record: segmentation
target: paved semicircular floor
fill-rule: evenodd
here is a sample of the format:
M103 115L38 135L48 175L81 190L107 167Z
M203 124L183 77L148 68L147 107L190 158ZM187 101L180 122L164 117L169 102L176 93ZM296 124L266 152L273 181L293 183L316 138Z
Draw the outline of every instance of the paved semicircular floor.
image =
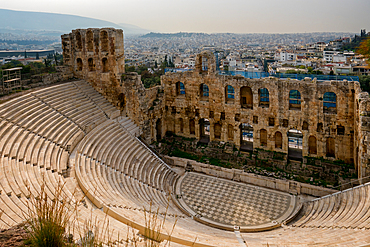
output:
M232 181L213 177L196 173L186 173L178 186L180 186L182 204L186 204L185 208L189 209L200 216L216 224L245 227L254 227L267 224L287 218L292 210L293 201L296 198L290 194Z

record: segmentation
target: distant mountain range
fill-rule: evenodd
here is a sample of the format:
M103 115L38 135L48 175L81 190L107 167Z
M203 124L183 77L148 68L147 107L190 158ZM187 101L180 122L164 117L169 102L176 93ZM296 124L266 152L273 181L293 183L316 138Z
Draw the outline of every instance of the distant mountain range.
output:
M59 33L57 35L68 33L73 29L82 28L95 28L107 27L120 28L124 30L125 35L147 34L149 31L136 26L124 23L118 24L97 19L84 17L73 15L49 13L38 12L18 11L4 9L0 9L0 19L1 27L0 32L17 32L34 30L35 31L46 31Z

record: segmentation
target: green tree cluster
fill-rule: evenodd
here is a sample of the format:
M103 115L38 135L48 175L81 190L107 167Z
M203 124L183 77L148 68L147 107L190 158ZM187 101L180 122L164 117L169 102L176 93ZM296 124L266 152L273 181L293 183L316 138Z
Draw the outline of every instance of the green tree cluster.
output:
M359 80L362 91L365 91L370 93L370 76L361 75L360 77L359 75Z
M137 67L137 68L134 66L127 66L126 64L125 69L125 71L128 72L137 72L140 76L141 74L141 80L145 88L149 88L155 86L160 85L160 76L164 74L164 68L162 65L159 69L149 70L150 69L146 66L142 65Z

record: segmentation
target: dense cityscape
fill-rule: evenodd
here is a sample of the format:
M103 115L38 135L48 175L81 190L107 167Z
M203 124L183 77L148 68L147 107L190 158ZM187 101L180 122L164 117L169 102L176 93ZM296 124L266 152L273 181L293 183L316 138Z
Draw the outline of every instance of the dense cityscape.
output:
M194 68L196 55L203 50L209 50L217 54L217 64L220 70L227 71L236 71L257 72L307 74L311 73L329 75L366 75L370 73L369 67L365 63L363 57L355 52L356 47L352 45L353 41L360 40L368 35L364 29L359 34L349 33L306 33L284 34L232 34L178 33L172 34L150 33L143 35L132 35L125 38L125 65L137 68L143 65L152 71L161 66L171 67L186 70ZM25 64L37 61L42 61L40 57L46 56L50 53L61 53L61 47L58 36L54 33L42 33L38 35L25 33L19 34L4 33L0 34L0 61L4 64L12 60L18 60ZM39 51L41 55L36 60L35 51ZM45 53L41 51L50 51Z

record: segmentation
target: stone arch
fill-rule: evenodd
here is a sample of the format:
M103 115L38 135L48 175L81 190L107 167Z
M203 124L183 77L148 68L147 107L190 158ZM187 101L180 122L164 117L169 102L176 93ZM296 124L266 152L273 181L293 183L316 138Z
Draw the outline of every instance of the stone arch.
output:
M203 143L208 143L210 140L210 123L208 119L204 118L203 118L199 120L199 133L200 137L199 141Z
M330 137L329 136L326 140L326 156L329 157L334 157L335 159L335 142L334 138Z
M261 129L260 132L260 145L263 146L267 146L267 131L265 129Z
M200 98L203 100L208 100L209 96L209 88L207 84L203 83L200 86Z
M308 150L309 154L317 154L317 142L316 137L311 135L308 140Z
M197 55L195 63L195 68L196 72L201 73L206 73L210 74L216 71L216 61L215 57L213 53L209 51L204 51Z
M241 123L239 127L240 129L240 150L245 151L253 151L253 143L254 139L253 134L253 126L249 124L245 123Z
M234 138L234 126L232 124L228 124L228 140L232 141Z
M78 31L77 31L75 36L76 42L76 47L78 51L81 51L82 49L82 40L81 33Z
M227 85L225 88L225 102L228 103L233 103L235 98L235 92L234 88L230 85Z
M161 140L162 138L162 123L161 119L158 119L156 122L156 137L157 141Z
M323 96L323 112L326 113L336 113L337 111L337 105L336 101L337 98L335 93L333 92L325 92Z
M83 63L81 58L77 58L76 62L77 64L77 71L82 71L83 67Z
M303 140L303 136L302 132L296 129L290 129L287 134L288 136L288 156L290 159L297 160L302 160L302 156Z
M247 86L243 86L245 87L241 87L240 92L240 103L242 108L253 109L253 94L251 88Z
M317 130L316 131L320 133L324 132L323 131L323 123L317 123Z
M176 95L185 95L186 92L185 89L184 83L181 82L177 82L176 85Z
M208 63L208 58L204 56L201 57L202 61L201 59L202 67L202 71L208 71L208 66L209 68Z
M107 58L103 58L102 61L102 72L104 73L109 72L109 67L108 60Z
M195 135L195 120L194 119L190 119L189 122L189 131L191 135Z
M89 52L93 52L93 47L94 49L93 42L94 41L93 32L90 30L88 30L86 33L86 37L87 51Z
M108 32L104 30L100 32L101 49L102 52L108 52L109 50L109 45Z
M214 138L217 139L221 139L222 127L223 126L219 123L215 123L214 126Z
M95 67L94 60L93 58L89 58L88 61L88 65L89 71L95 71Z
M126 106L126 99L124 94L122 93L121 92L118 96L118 100L119 104L118 102L120 108L122 109L123 108Z
M275 134L275 148L283 149L282 148L282 136L281 132L277 131Z
M289 93L289 110L301 110L301 95L299 91L297 90L291 90Z
M181 133L183 133L184 127L184 122L182 118L179 118L179 128L180 126L179 131Z
M269 92L267 88L261 88L258 90L259 102L259 106L262 107L269 107Z

